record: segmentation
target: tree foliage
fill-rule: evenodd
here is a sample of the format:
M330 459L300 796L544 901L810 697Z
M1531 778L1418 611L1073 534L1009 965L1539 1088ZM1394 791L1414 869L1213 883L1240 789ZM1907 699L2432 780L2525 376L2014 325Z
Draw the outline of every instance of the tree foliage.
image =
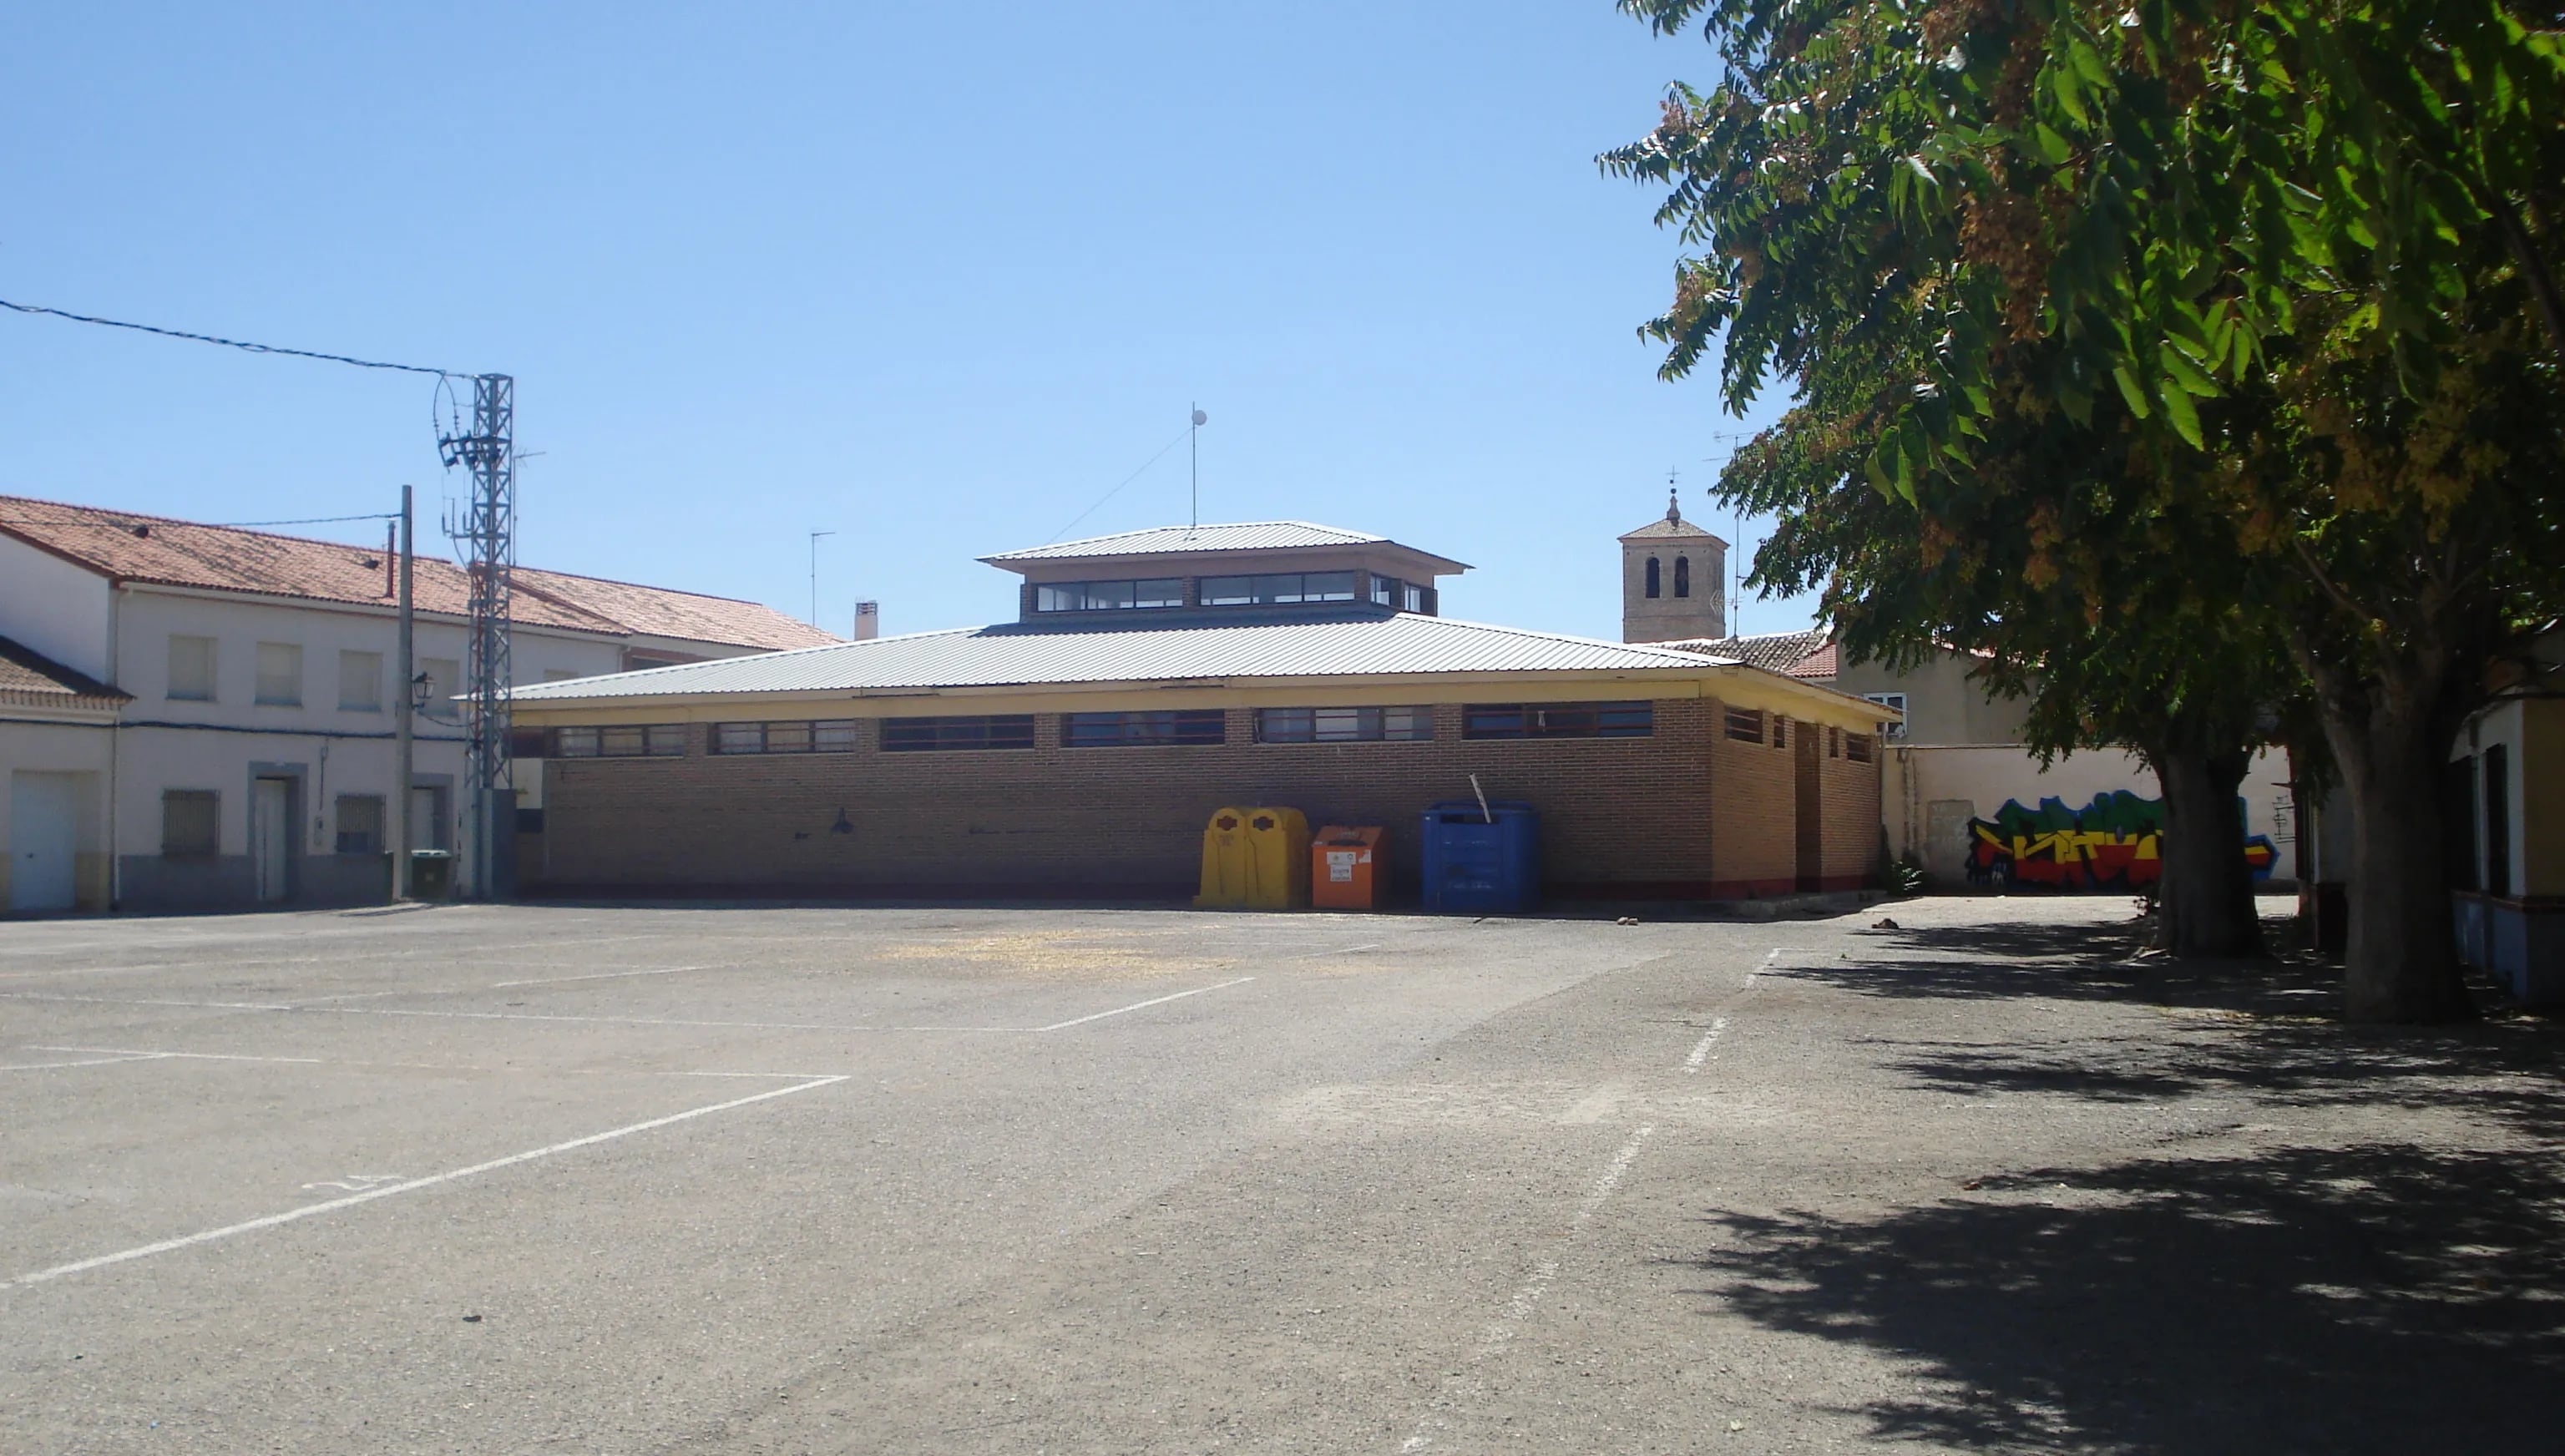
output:
M2565 323L2556 285L2565 189L2565 51L2555 10L2493 0L1622 0L1663 33L1701 24L1725 72L1710 92L1672 88L1658 128L1605 164L1668 189L1659 217L1701 251L1678 266L1674 306L1647 327L1680 376L1719 351L1722 394L1738 410L1776 382L1799 400L1767 482L1795 495L1769 558L1776 580L1824 559L1832 607L1857 639L1889 614L1942 631L1974 624L2065 676L2045 730L2062 736L2164 665L2185 693L2220 691L2220 652L2260 663L2281 642L2316 694L2365 826L2380 830L2368 937L2354 919L2354 1010L2400 1019L2449 1014L2455 992L2436 849L2409 854L2383 835L2438 845L2438 807L2390 784L2430 778L2492 653L2565 606L2565 542L2556 514Z

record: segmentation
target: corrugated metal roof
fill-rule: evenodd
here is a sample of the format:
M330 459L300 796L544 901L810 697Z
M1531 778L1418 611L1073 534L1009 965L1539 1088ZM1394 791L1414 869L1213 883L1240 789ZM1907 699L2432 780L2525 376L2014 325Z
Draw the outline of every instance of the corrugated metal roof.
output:
M1036 561L1084 557L1255 550L1385 543L1384 537L1299 521L1275 521L1145 529L1006 553L981 559L991 563Z
M839 692L1100 682L1514 671L1691 671L1735 661L1694 652L1553 634L1418 614L1351 610L1316 616L1300 614L1126 627L1014 623L900 636L519 687L514 697L529 704L615 698L732 693Z

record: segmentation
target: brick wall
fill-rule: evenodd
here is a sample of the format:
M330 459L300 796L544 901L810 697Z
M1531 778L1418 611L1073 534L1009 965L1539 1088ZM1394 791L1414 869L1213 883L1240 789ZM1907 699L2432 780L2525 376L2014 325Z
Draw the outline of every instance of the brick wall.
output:
M1725 740L1719 702L1688 699L1658 701L1650 739L1463 741L1459 704L1437 706L1434 742L1298 745L1256 744L1253 709L1230 708L1225 746L1059 749L1055 714L1038 716L1035 750L880 754L875 721L861 721L853 753L708 756L706 726L691 726L686 758L551 760L545 764L544 865L527 876L561 887L651 889L804 889L824 894L1176 894L1195 886L1203 825L1220 806L1282 805L1303 810L1313 828L1332 823L1389 826L1392 894L1412 897L1419 873L1418 817L1429 802L1469 799L1474 771L1491 799L1525 799L1541 813L1545 879L1553 893L1681 896L1786 892L1792 887L1794 819L1789 752ZM1877 840L1875 792L1859 838Z
M1711 878L1727 895L1768 895L1792 893L1796 887L1796 808L1792 751L1771 746L1771 715L1765 715L1761 738L1753 743L1730 738L1726 734L1724 704L1708 702L1713 782L1717 785L1712 830L1715 847Z
M1822 821L1825 825L1820 889L1843 889L1873 884L1882 868L1883 842L1881 829L1880 762L1886 750L1874 735L1872 742L1873 762L1856 762L1844 755L1842 739L1849 736L1838 732L1828 741L1834 752L1821 760L1819 778Z

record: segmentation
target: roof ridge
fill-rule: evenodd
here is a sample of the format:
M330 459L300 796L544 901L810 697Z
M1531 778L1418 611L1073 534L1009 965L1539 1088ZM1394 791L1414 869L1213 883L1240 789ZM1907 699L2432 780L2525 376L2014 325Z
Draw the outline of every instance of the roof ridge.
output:
M116 508L50 500L38 497L0 494L0 505L14 502L119 518L125 522L176 527L293 542L314 546L354 551L367 550L363 545L219 523L207 523ZM448 557L413 552L414 561L431 562L462 569ZM44 526L79 524L71 522L40 522L14 523L0 516L0 531L17 524Z
M1613 642L1606 639L1478 621L1473 619L1437 615L1429 616L1412 613L1398 613L1402 615L1415 615L1420 620L1458 625L1539 639L1652 653L1672 661L1695 664L1710 654L1663 647L1652 643Z

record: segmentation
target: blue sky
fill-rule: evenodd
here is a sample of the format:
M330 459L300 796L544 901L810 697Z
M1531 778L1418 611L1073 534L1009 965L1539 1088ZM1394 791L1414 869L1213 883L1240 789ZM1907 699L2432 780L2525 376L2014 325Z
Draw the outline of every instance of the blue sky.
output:
M0 94L0 297L240 338L518 377L523 562L809 608L807 532L836 530L820 547L819 621L841 632L859 596L880 599L889 632L968 624L1012 614L1012 579L972 559L1046 541L1177 434L1199 400L1204 520L1308 519L1384 533L1477 566L1446 589L1451 615L1617 637L1617 535L1661 514L1671 466L1694 518L1731 431L1708 379L1667 385L1633 328L1665 303L1677 241L1649 223L1654 195L1599 176L1591 156L1647 129L1667 80L1710 78L1699 39L1658 41L1602 1L1374 4L10 7L0 21L13 75ZM251 521L383 510L414 482L429 516L463 485L435 462L428 381L0 314L0 490L210 520ZM1187 482L1181 445L1080 523L1077 536L1184 520ZM1803 626L1809 604L1747 602L1747 630Z

